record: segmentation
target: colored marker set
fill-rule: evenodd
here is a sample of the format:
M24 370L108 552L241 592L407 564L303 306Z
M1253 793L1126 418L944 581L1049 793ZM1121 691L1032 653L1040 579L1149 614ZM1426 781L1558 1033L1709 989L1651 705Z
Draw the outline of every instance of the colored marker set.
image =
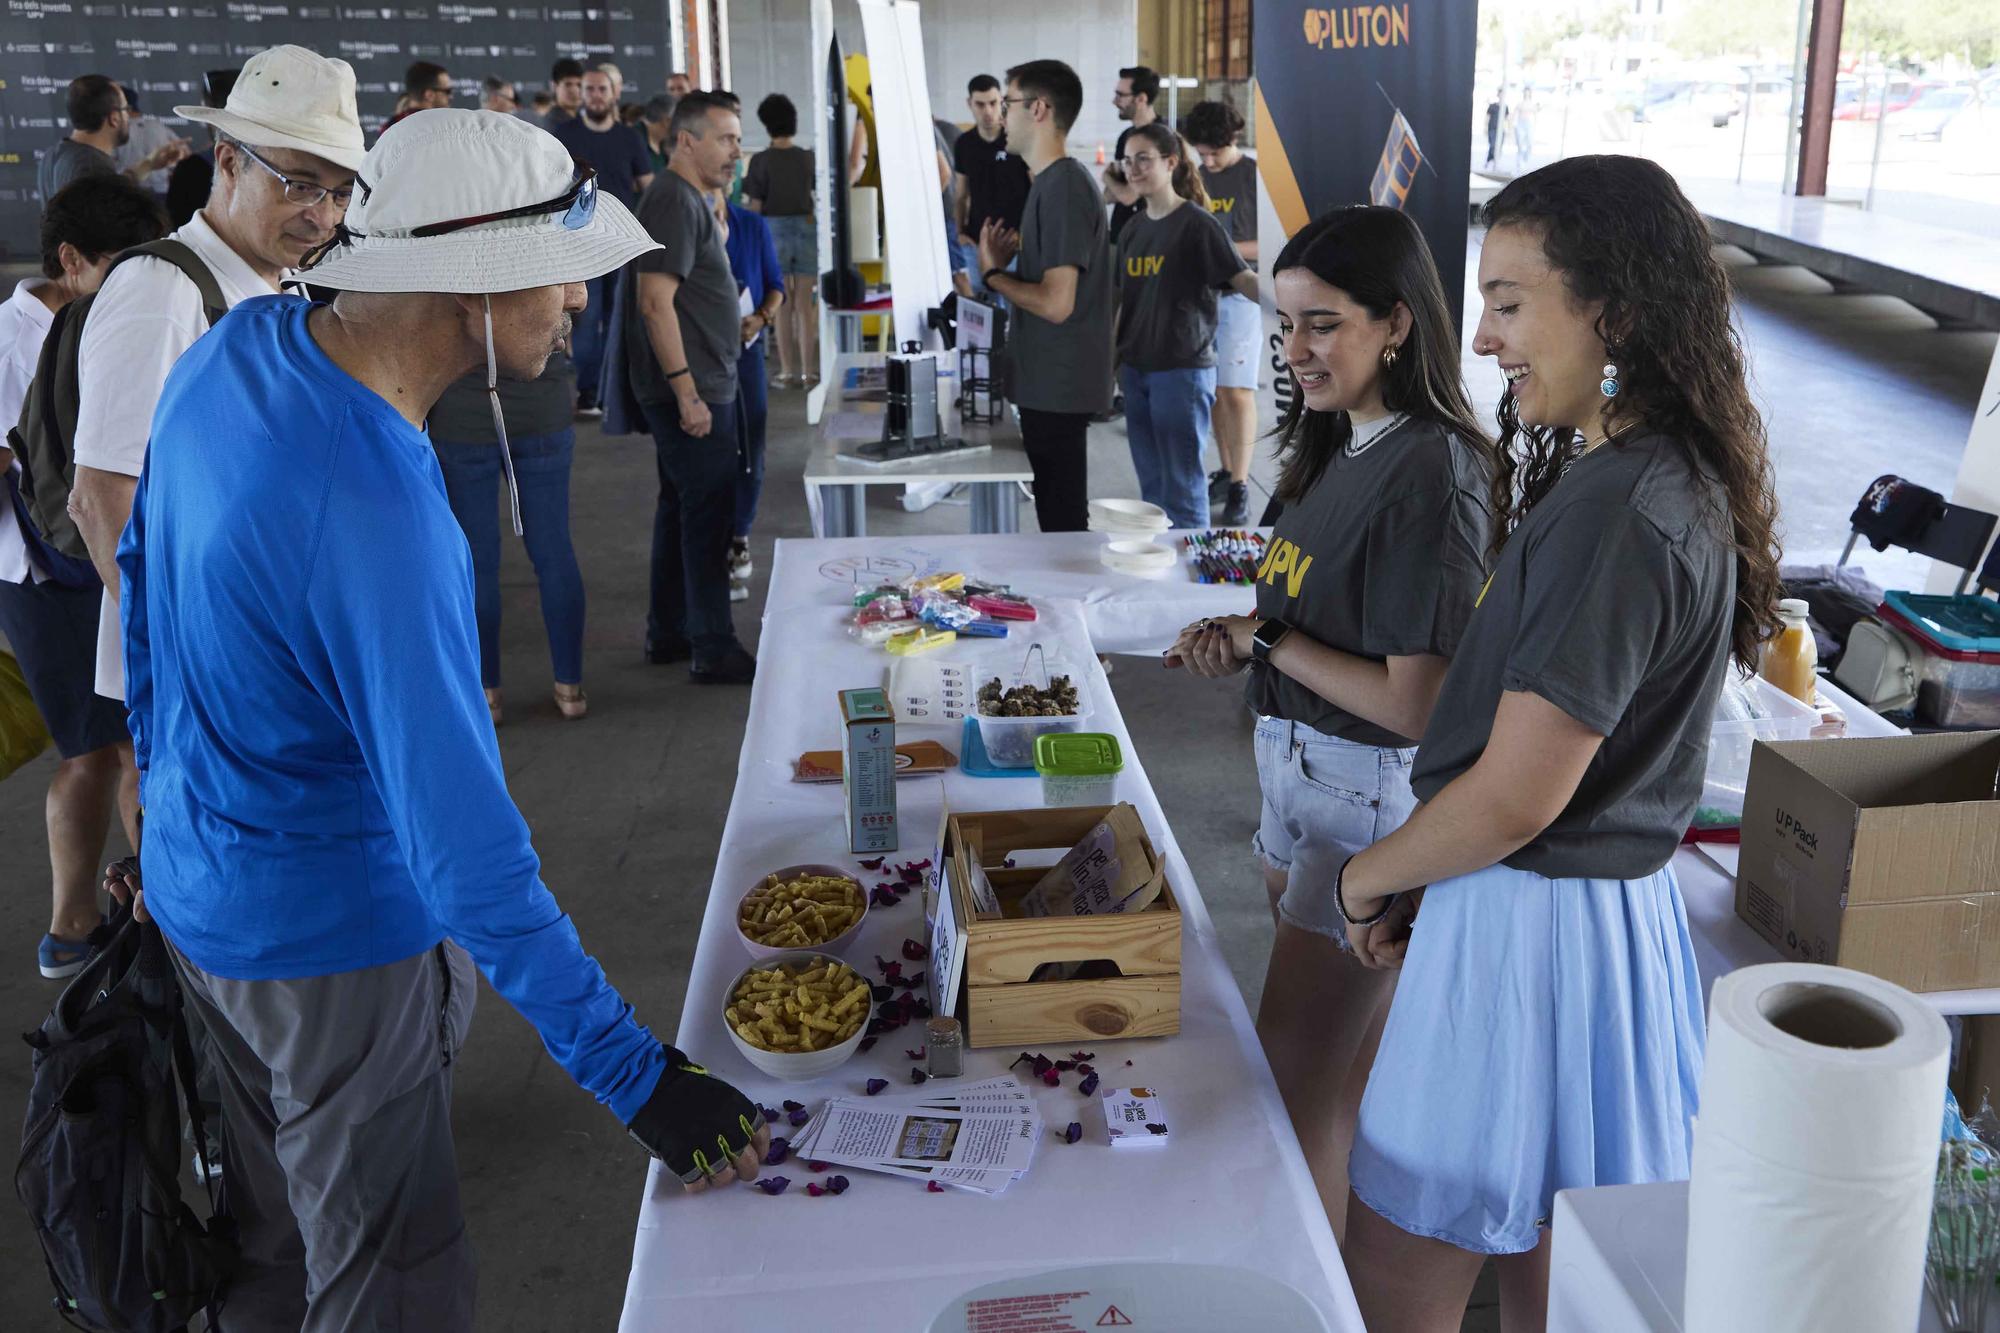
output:
M1254 583L1265 556L1266 544L1263 536L1254 531L1235 529L1211 529L1184 537L1182 541L1191 575L1198 583L1248 585Z

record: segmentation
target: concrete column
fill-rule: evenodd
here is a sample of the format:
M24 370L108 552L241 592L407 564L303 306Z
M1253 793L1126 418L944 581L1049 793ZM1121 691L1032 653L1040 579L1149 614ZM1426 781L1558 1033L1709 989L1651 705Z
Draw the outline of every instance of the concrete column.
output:
M1797 190L1799 196L1825 196L1827 171L1845 0L1814 0L1810 23Z

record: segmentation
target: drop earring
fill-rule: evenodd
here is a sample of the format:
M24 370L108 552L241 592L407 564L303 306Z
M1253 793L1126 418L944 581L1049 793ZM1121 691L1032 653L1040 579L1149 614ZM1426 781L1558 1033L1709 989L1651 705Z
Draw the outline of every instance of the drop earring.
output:
M1393 368L1399 355L1399 349L1395 344L1386 345L1381 355L1381 362L1384 369Z
M1619 369L1617 365L1607 362L1602 368L1602 377L1599 387L1602 396L1607 399L1615 398L1620 391Z

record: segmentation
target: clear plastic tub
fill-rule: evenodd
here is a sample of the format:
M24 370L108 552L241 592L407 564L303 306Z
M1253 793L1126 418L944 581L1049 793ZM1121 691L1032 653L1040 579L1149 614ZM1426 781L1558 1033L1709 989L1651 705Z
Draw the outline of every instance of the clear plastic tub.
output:
M1043 734L1034 744L1035 767L1042 780L1043 804L1052 807L1106 806L1113 804L1116 781L1123 768L1122 752L1115 736L1104 733L1056 733Z
M1092 703L1086 679L1081 671L1056 661L1049 661L1045 674L1039 671L1001 676L1003 687L1009 689L1025 683L1040 686L1057 676L1068 675L1078 692L1078 711L1070 715L1022 717L995 717L975 712L982 742L990 762L996 767L1030 769L1034 768L1036 739L1045 734L1081 731L1092 712Z
M1801 702L1762 677L1751 677L1741 685L1750 694L1749 703L1763 716L1743 718L1718 716L1712 724L1703 791L1695 821L1698 826L1730 826L1741 821L1751 756L1755 743L1810 739L1813 730L1821 721L1818 709Z

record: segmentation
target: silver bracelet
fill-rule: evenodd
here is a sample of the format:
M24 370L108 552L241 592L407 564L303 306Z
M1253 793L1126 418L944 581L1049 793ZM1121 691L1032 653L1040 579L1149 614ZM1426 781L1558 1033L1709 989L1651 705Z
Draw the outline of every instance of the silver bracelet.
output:
M1343 922L1350 927L1365 927L1374 925L1385 919L1400 895L1393 893L1387 896L1381 909L1373 915L1364 919L1358 919L1350 915L1345 903L1343 885L1345 871L1349 862L1343 862L1336 876L1335 891L1336 907Z

